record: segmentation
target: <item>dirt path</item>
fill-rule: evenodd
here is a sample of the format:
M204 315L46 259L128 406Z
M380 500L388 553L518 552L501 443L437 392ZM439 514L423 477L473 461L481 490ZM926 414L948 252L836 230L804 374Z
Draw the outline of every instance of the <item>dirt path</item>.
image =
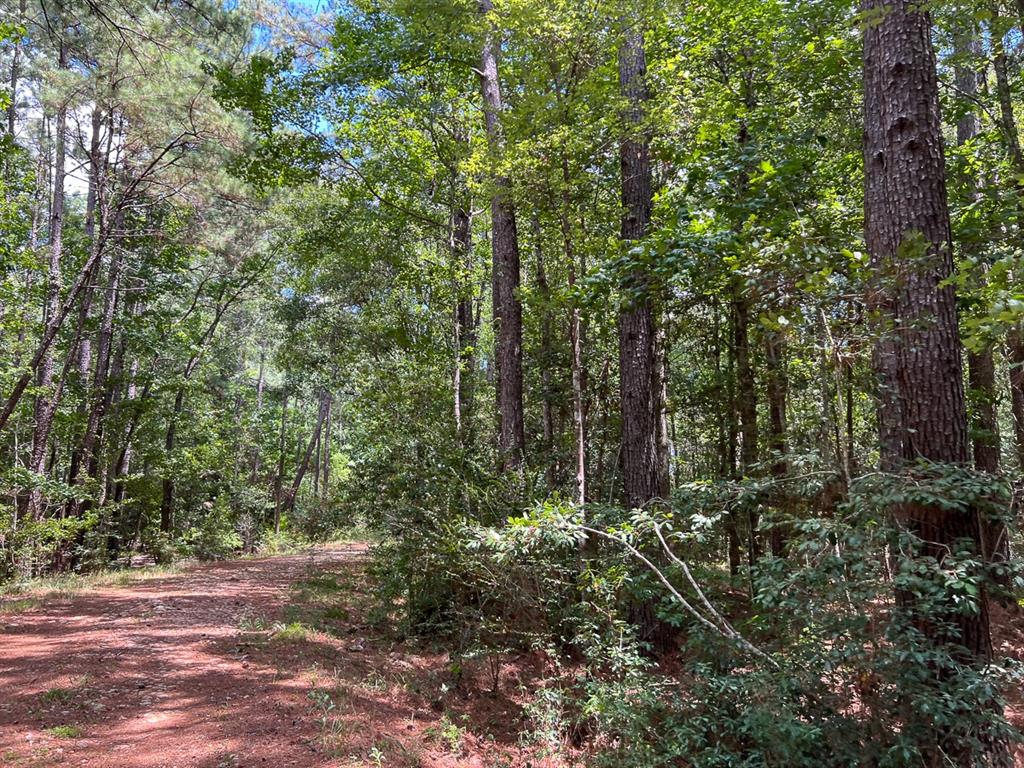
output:
M47 601L40 607L17 615L0 615L0 766L62 765L95 768L217 768L233 766L334 766L321 752L316 719L309 716L308 683L294 670L286 671L272 663L254 663L238 639L248 616L274 616L286 605L289 585L316 570L359 557L364 548L356 545L301 555L222 563L120 587L97 589L65 601Z

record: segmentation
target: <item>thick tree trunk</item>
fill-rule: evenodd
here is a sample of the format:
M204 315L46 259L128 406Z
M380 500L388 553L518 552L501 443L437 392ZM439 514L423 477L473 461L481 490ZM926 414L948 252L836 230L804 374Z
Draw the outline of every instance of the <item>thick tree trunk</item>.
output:
M622 442L621 461L626 505L630 507L642 507L653 499L665 497L667 490L658 447L658 423L660 416L660 386L656 356L656 328L647 275L636 269L624 287L619 321L620 395L622 422ZM621 226L621 238L626 249L634 246L646 236L652 211L652 178L648 140L643 133L644 111L648 95L643 35L635 30L628 30L619 52L619 77L621 90L628 102L625 118L625 134L620 147L623 219Z
M622 290L619 327L620 401L622 424L621 463L626 506L630 508L646 507L651 501L667 497L667 476L659 447L659 424L662 414L660 368L657 352L657 332L648 276L642 269L634 269ZM621 237L625 251L635 247L647 236L652 210L652 178L649 145L644 123L648 93L643 33L634 26L625 30L618 57L620 89L627 101L620 150L622 220ZM672 633L671 628L659 621L656 612L657 600L635 598L630 606L630 618L640 637L662 648L668 647Z
M491 205L492 275L492 296L496 343L497 397L499 422L498 445L501 467L506 470L519 470L525 458L525 439L522 361L522 305L518 294L520 283L520 258L515 209L511 197L511 181L500 174L494 177ZM499 116L503 108L497 62L500 45L490 31L483 45L480 71L486 130L490 151L495 156L500 155L503 145ZM492 0L479 0L478 8L486 16L492 12Z
M890 324L876 348L876 372L887 389L883 396L881 427L883 465L890 470L908 470L917 459L965 466L970 457L956 300L953 287L942 283L954 271L945 179L945 165L931 22L926 7L907 0L865 0L864 9L873 21L864 30L865 180L865 216L866 240L874 276L875 307L885 311L884 320ZM901 524L920 539L920 554L942 562L960 540L981 541L981 527L978 512L920 504L906 504L895 510ZM992 657L987 598L983 590L974 613L949 606L955 637L941 631L920 610L912 593L901 591L897 602L932 642L970 661L983 663ZM940 728L924 749L937 757L940 748L959 765L974 765L963 744L950 743Z

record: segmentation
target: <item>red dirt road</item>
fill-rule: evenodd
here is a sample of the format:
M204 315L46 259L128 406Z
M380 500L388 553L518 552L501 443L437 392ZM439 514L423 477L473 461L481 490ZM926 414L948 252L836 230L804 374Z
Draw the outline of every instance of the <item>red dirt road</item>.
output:
M364 548L357 545L302 555L222 563L119 587L91 590L69 600L47 600L42 606L21 614L0 615L0 764L6 768L59 765L87 768L219 768L261 766L312 768L339 764L320 750L319 725L310 714L309 687L297 670L283 670L271 661L253 662L238 641L240 624L255 610L274 617L286 602L289 586L312 569L355 558Z

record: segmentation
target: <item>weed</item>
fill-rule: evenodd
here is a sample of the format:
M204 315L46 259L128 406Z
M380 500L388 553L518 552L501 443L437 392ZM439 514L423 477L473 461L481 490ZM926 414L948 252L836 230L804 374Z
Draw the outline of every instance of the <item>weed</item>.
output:
M45 691L42 695L43 701L49 703L66 703L73 697L74 693L72 690L65 688L53 688Z
M287 643L291 643L302 642L308 640L311 630L301 622L294 621L286 625L280 624L275 624L273 639L280 642Z
M462 727L451 721L445 714L438 725L426 729L425 735L441 745L449 752L456 755L461 753L464 745L465 731Z
M46 729L46 733L56 738L69 739L74 739L78 738L83 734L79 727L72 725L61 725Z

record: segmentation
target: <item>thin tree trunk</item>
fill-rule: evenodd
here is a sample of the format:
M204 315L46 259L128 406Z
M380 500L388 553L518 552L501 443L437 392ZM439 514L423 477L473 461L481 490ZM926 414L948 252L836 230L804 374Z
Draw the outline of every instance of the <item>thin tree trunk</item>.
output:
M17 106L17 89L20 72L21 54L21 43L20 36L16 38L12 53L9 81L10 93L10 103L7 108L7 133L13 140L16 130ZM20 0L18 18L19 24L25 21L27 4L26 0Z
M773 455L772 476L782 481L788 474L787 418L788 378L786 368L786 346L782 331L772 329L765 333L765 355L767 374L767 395L769 415L769 447ZM788 537L787 530L782 524L776 523L771 530L770 545L772 555L776 557L783 556ZM780 482L777 493L778 506L783 512L787 512L789 507L788 501L789 493Z
M322 495L325 499L329 499L329 485L330 479L332 420L333 412L333 398L328 394L327 401L327 411L323 437L322 436L323 456L321 464L322 468Z
M584 329L579 306L573 293L577 282L577 266L570 219L569 172L567 157L563 153L562 160L563 199L560 220L563 242L563 250L568 272L568 285L572 303L569 319L570 357L575 456L575 485L577 505L582 506L587 502L587 420L585 394ZM579 267L580 272L586 271L582 262Z
M289 393L285 392L282 399L279 437L277 471L275 477L274 498L275 496L274 527L275 536L280 534L281 513L283 505L283 479L286 455L286 431Z
M525 439L522 361L522 305L518 294L520 283L520 258L515 209L511 197L511 181L499 173L494 177L491 203L492 251L492 296L496 343L497 399L499 420L498 449L502 468L507 471L519 471L525 457ZM479 73L482 87L486 131L491 154L498 157L503 150L503 140L499 118L503 108L497 62L500 45L491 30L484 41ZM487 18L493 8L491 0L478 0L479 11Z
M50 241L45 310L44 337L54 338L62 320L60 316L60 301L62 285L61 273L63 245L64 201L67 104L62 102L57 108L55 124L53 191L50 220ZM48 346L38 363L37 374L37 383L39 390L35 404L35 424L30 465L30 470L38 475L44 474L46 467L46 450L57 404L56 392L52 391L55 366L53 350ZM30 493L29 514L37 519L41 513L42 495L40 490L35 489ZM58 45L58 67L65 70L68 65L66 48L63 38Z
M315 446L319 441L326 414L329 401L326 393L322 393L315 428L298 468L291 488L285 501L285 511L289 511L294 508L295 501L303 479L308 468Z
M471 215L466 205L457 205L453 213L451 247L453 264L458 276L455 287L456 299L454 323L454 337L455 354L453 374L454 414L457 435L463 447L472 448L474 441L474 411L473 407L474 391L474 373L477 338L473 299L470 288L473 272L472 267L471 238L472 224Z

